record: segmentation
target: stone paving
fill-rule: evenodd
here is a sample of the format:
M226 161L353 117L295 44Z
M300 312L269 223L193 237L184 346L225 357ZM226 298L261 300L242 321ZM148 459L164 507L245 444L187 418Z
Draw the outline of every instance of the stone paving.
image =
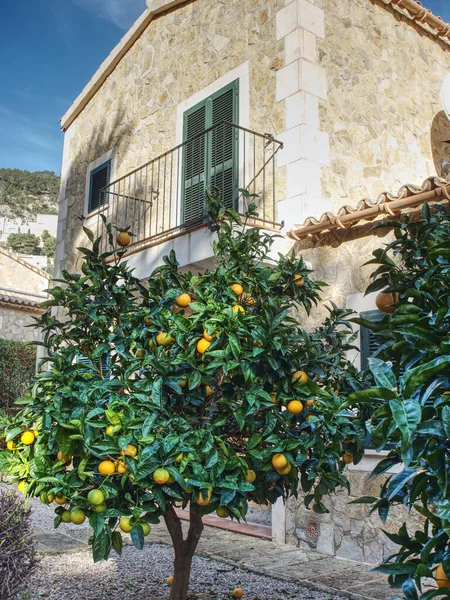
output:
M393 596L393 591L388 585L385 576L371 571L373 565L335 558L310 551L300 550L294 546L278 545L270 541L206 526L198 547L198 552L246 570L284 580L300 583L305 586L327 592L331 595L337 594L345 595L355 600L387 600ZM85 527L53 531L40 531L35 534L40 552L56 554L89 550L87 541L91 530ZM153 526L147 543L170 544L169 535L164 525ZM187 529L187 523L183 523L183 528Z

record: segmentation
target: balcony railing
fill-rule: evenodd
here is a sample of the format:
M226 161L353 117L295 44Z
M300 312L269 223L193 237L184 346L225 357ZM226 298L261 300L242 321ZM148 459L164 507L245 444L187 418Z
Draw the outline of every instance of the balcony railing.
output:
M133 234L130 252L139 250L205 225L207 221L206 189L219 188L225 205L233 208L241 214L245 213L247 200L241 190L246 190L256 196L251 200L256 203L258 216L250 225L268 228L280 228L276 216L276 180L275 155L282 147L282 143L268 134L261 134L224 121L179 145L128 174L111 183L100 191L100 208L98 218L98 234L104 233L104 226L99 214L119 229L130 227Z

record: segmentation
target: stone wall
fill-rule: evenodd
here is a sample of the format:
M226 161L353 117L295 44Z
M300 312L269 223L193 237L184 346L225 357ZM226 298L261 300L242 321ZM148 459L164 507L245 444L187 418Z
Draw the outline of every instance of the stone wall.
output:
M27 266L15 260L7 253L0 252L0 287L18 291L22 291L34 294L41 294L48 286L48 279L37 270Z
M39 314L35 312L29 311L19 308L15 308L9 305L4 304L0 304L0 338L16 341L26 341L26 342L38 340L40 336L37 329L28 327L27 326L34 323L33 316L39 316Z
M325 38L318 43L319 60L326 73L328 96L320 105L320 127L328 133L330 146L330 166L322 168L322 190L331 210L347 203L354 205L364 197L376 198L381 192L387 190L395 192L405 183L421 183L426 177L436 174L432 151L431 132L435 116L441 111L440 90L444 79L450 70L450 48L407 18L401 17L394 9L374 0L325 0Z
M248 60L250 85L249 96L250 111L248 127L256 131L276 135L284 129L284 109L276 98L276 71L282 66L284 43L276 40L276 13L284 4L284 0L230 0L225 3L214 0L200 0L178 8L153 20L66 133L68 140L64 155L63 192L61 196L60 222L64 221L58 232L59 249L57 259L60 267L76 268L76 258L72 250L83 242L80 218L84 211L85 185L88 165L110 149L116 148L117 178L175 146L177 142L177 109L178 105Z

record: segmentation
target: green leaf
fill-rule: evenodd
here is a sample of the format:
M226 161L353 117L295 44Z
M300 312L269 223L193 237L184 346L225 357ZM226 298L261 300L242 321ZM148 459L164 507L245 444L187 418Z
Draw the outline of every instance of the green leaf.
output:
M400 386L406 396L411 396L416 389L438 373L449 368L450 364L450 355L442 355L435 359L412 369L408 370L400 380Z
M447 438L450 438L450 406L446 405L442 410L442 420L444 428Z
M387 388L392 391L396 386L396 378L390 366L382 360L375 358L369 358L368 361L370 371L373 373L376 385L381 388Z
M109 552L110 546L109 537L104 531L94 536L93 549L93 558L94 562L98 562L102 560L106 559Z
M389 402L394 420L402 433L405 444L409 442L412 434L415 430L421 419L422 409L421 405L417 401L409 400L402 401L398 399L394 399Z
M118 531L114 531L111 536L112 540L112 546L114 550L118 555L122 554L123 545L123 541L121 533Z
M415 572L416 566L415 564L407 562L403 563L399 563L383 564L379 566L374 568L373 571L387 574L391 575L408 574L412 574Z
M240 344L239 339L236 334L232 333L230 333L228 341L234 358L238 359L240 356L241 348Z
M437 504L435 515L447 521L450 521L450 500L446 499L445 500L439 501Z
M357 404L362 403L371 402L375 400L390 400L396 397L396 393L389 389L382 387L377 387L375 388L371 388L354 392L348 395L346 401L340 406L340 410L357 405Z
M133 545L139 550L142 550L144 546L144 533L143 528L139 525L135 525L131 530L130 534Z

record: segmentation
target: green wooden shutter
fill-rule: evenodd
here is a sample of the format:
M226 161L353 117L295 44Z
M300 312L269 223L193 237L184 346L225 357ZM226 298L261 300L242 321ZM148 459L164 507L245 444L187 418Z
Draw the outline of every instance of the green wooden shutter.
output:
M184 148L183 173L184 182L183 191L183 209L182 222L194 224L203 218L204 212L204 201L206 182L206 151L205 136L201 134L206 130L206 103L185 115L184 120L184 140L191 140Z
M102 206L107 201L103 196L107 195L99 191L110 183L110 173L111 161L108 161L90 172L90 181L89 196L88 211L89 213L96 210Z
M183 155L183 174L182 221L183 225L193 225L203 220L206 214L205 189L216 186L221 189L225 204L230 207L236 205L238 190L238 131L227 125L221 126L202 136L201 133L224 121L238 124L238 79L184 113L183 141L191 140L185 145Z
M235 207L237 199L238 185L237 181L238 173L237 163L238 141L238 130L225 124L212 131L211 142L211 187L220 187L225 207ZM212 127L224 121L231 123L237 123L238 94L237 81L230 86L212 97Z
M361 370L366 370L368 367L368 361L369 357L374 354L381 344L374 332L365 327L360 327L360 339L361 361ZM360 316L365 319L374 322L378 322L384 317L384 313L377 310L361 312Z

